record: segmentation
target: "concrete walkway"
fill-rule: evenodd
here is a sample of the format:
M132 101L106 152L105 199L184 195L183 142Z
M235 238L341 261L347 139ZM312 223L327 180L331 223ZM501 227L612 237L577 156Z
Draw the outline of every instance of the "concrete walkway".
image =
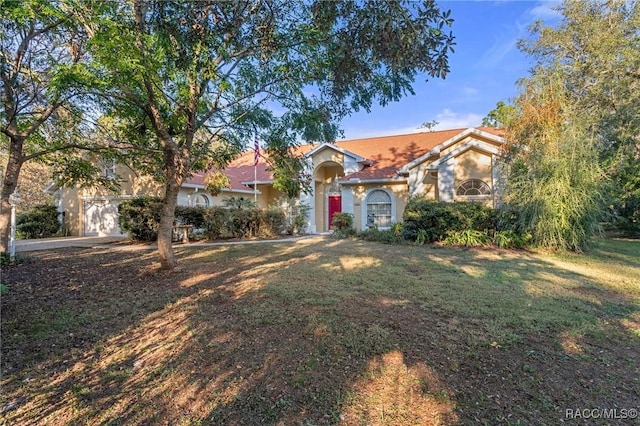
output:
M105 248L126 251L157 249L157 245L153 244L124 244L129 239L126 237L63 237L56 238L25 240L16 240L16 252L24 252L72 247L91 248ZM174 248L185 247L195 248L200 247L252 244L288 242L292 242L315 237L323 237L320 235L302 235L304 236L269 240L226 241L216 242L194 242L185 244L181 243L174 243Z
M16 252L23 252L71 247L92 247L110 244L116 242L125 241L127 237L60 237L56 238L37 239L25 240L16 240Z

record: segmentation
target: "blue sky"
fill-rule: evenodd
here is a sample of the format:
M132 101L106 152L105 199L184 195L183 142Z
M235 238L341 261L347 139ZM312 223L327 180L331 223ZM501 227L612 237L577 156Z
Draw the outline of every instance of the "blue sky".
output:
M538 19L550 24L558 23L559 14L551 8L559 1L437 1L442 9L450 9L455 21L452 28L456 41L455 52L449 56L451 71L445 79L432 79L425 83L424 75L417 78L414 87L416 95L403 98L400 102L390 104L385 107L374 107L370 113L361 111L341 121L345 139L350 139L416 132L422 123L434 120L440 122L436 129L460 128L480 125L483 117L501 100L506 101L517 96L517 80L528 75L531 64L530 60L516 48L517 41L528 36L528 26Z

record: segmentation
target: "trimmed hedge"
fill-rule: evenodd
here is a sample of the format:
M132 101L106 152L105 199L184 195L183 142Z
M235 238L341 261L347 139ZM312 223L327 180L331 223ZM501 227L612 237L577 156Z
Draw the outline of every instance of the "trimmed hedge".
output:
M471 230L492 233L497 227L497 221L498 215L497 211L480 203L470 202L458 202L450 203L414 198L406 206L403 216L403 238L415 242L419 237L423 243L430 243L443 240L453 232L458 232Z
M160 219L161 209L161 199L157 197L153 197L145 196L121 202L118 207L119 219L119 225L122 231L128 234L131 239L143 241L155 241L157 238L158 224Z
M190 206L176 206L175 215L176 222L191 225L196 229L202 229L208 239L234 238L271 237L282 234L285 229L285 214L281 209L271 208L264 210L253 208L194 207ZM133 239L145 241L155 241L157 237L158 224L160 219L161 201L158 197L141 197L135 199L123 201L118 207L120 228L126 233Z
M35 206L21 213L17 214L16 219L16 233L18 239L23 239L46 238L55 236L60 229L60 223L58 219L59 213L56 207L48 204Z

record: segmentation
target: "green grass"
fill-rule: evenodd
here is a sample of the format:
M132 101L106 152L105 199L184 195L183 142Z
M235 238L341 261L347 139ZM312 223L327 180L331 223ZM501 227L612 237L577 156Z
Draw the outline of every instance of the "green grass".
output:
M2 298L3 334L3 403L16 407L4 414L9 423L95 423L150 424L161 420L177 424L497 424L555 424L563 420L564 408L630 406L638 402L640 353L640 241L605 240L588 254L550 254L489 248L465 249L431 246L395 246L363 241L315 238L297 242L223 247L181 247L178 254L182 266L174 273L159 272L153 253L76 250L34 253L28 267L16 266L8 271L8 291Z

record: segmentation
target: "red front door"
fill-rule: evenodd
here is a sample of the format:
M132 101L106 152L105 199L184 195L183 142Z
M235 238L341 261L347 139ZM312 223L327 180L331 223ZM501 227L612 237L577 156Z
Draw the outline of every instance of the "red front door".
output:
M332 224L333 217L336 213L340 213L341 211L341 196L339 195L331 195L327 198L329 198L329 224L328 229L332 228L331 224Z

